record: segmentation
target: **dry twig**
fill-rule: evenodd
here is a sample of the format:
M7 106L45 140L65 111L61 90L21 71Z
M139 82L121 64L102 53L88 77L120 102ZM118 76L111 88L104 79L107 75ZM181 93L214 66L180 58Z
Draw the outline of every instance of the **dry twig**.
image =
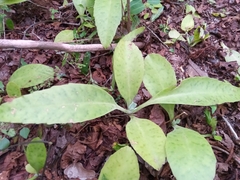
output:
M12 48L31 49L46 49L63 51L68 52L84 52L91 51L89 52L96 51L113 50L116 46L118 44L112 44L109 48L105 48L100 44L87 44L83 45L73 44L60 43L48 42L39 41L25 40L12 40L0 39L0 49L7 48ZM136 45L140 48L144 47L144 43L140 42L135 42Z

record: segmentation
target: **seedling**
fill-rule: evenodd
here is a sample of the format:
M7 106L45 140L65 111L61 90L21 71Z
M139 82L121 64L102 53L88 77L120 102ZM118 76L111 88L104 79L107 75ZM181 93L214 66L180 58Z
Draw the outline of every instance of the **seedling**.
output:
M32 180L33 180L37 178L40 171L44 166L46 161L47 155L46 147L45 147L44 143L40 143L39 141L42 140L38 137L37 137L33 139L30 144L29 143L25 152L27 160L29 164L27 164L25 168L27 172L31 173L29 174L34 174L32 178L29 179ZM34 142L37 141L39 142Z
M51 19L54 20L55 16L55 15L58 11L58 10L51 8L50 7Z
M211 134L214 139L220 141L222 140L222 137L217 135L216 130L217 125L217 121L216 117L213 117L212 115L214 112L216 108L216 106L211 106L211 111L210 111L207 109L204 111L205 117L208 125L211 126L212 130L212 133Z
M99 179L139 179L139 170L137 158L135 152L139 154L150 166L159 171L167 158L173 174L178 179L196 179L196 174L204 180L213 179L215 175L216 167L216 159L211 147L202 135L192 130L175 125L173 130L166 137L161 128L150 120L134 117L134 113L147 106L155 104L160 104L168 113L171 120L174 115L174 104L183 104L201 106L207 106L229 102L233 102L240 101L240 88L233 86L229 83L206 77L197 77L185 79L177 87L177 80L173 69L168 61L164 58L157 54L150 54L144 59L141 52L135 44L131 42L139 33L143 32L144 28L140 28L133 31L121 39L114 52L113 59L113 63L114 77L119 91L126 103L126 108L119 106L115 101L111 95L102 88L95 85L85 84L69 84L60 86L56 86L49 89L35 92L15 99L11 102L0 105L0 118L2 122L23 123L42 123L51 124L84 122L104 115L114 110L119 110L129 115L130 119L126 126L126 131L127 137L131 146L125 146L112 155L107 161L100 173ZM141 105L134 106L133 99L137 94L142 82L153 97Z
M11 123L5 123L1 122L0 125L1 133L5 136L1 136L0 139L0 149L1 151L9 147L10 143L9 138L17 138L17 131L19 130L15 130L17 129L11 127ZM19 131L19 135L25 139L28 137L30 131L29 128L25 127L24 127Z
M167 25L169 24L160 24L159 26L160 30L164 32L164 33L168 33L170 30L169 26Z

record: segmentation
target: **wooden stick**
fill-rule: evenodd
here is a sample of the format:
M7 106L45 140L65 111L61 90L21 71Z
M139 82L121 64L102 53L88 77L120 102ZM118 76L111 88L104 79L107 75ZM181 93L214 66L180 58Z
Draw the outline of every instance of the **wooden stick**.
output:
M87 44L83 45L73 44L60 43L48 42L39 41L25 40L14 40L0 39L0 49L6 48L10 48L29 49L46 49L63 51L68 52L82 52L93 51L97 51L114 50L117 44L110 44L112 45L108 48L104 48L101 44ZM140 48L144 47L145 44L142 42L134 42L136 45L137 46Z

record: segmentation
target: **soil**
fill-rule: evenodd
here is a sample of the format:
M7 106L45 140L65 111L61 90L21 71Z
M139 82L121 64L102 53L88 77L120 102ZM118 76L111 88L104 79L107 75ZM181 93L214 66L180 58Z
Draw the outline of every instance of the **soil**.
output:
M239 86L239 82L236 78L238 66L237 62L226 62L224 58L225 54L220 44L221 41L230 48L240 52L240 0L218 0L213 5L206 0L186 2L195 8L200 17L195 19L195 28L206 23L206 31L210 33L211 37L191 48L187 42L179 41L167 47L162 43L169 39L167 33L159 28L160 24L168 24L168 28L173 28L181 32L180 26L185 14L185 2L165 0L162 2L164 10L160 17L153 22L143 19L144 14L151 11L145 10L140 14L141 24L147 27L142 35L135 41L147 43L141 50L144 56L150 53L157 53L165 57L174 66L178 81L195 76L206 76L229 82L234 85ZM128 117L117 111L115 111L104 116L85 123L70 124L40 125L33 124L23 125L19 124L9 125L17 130L23 127L27 127L31 130L28 139L24 140L19 137L10 139L12 147L0 153L0 179L20 180L29 178L29 174L25 171L26 159L21 143L28 142L35 137L41 135L43 140L53 143L46 146L48 155L46 165L39 179L68 179L66 172L74 166L83 166L90 173L96 173L92 179L96 179L107 158L114 152L112 147L113 143L128 144L125 131L125 125L129 121ZM27 64L37 63L59 68L64 75L62 79L55 79L52 86L70 83L85 83L94 82L101 86L110 87L112 72L112 51L98 52L91 52L90 74L85 75L80 72L76 64L72 64L70 60L62 67L63 54L53 50L29 49L0 49L0 80L6 85L12 73L20 67L22 58ZM10 6L12 10L6 14L15 22L14 30L6 30L1 38L8 39L15 39L45 41L52 41L61 30L78 28L77 12L72 6L59 10L52 21L51 17L50 8L58 9L62 4L63 0L45 1L34 1L35 3L26 2ZM218 105L214 115L217 119L217 134L223 137L223 141L217 141L212 138L207 138L213 149L217 159L217 168L215 180L235 180L240 179L240 142L234 135L224 118L229 122L236 135L240 138L240 102ZM175 116L181 119L180 125L194 130L202 134L211 134L211 128L206 122L204 114L205 107L200 107L181 105L176 105ZM150 119L159 125L166 134L173 130L165 124L169 119L165 111L160 106L148 106L138 113L138 117ZM141 179L175 179L167 162L160 171L156 172L147 166L139 156ZM140 99L139 104L150 98L146 88L142 87L139 91ZM226 17L214 17L212 13L221 13L225 13ZM116 89L112 95L116 98L120 95ZM118 104L125 107L123 99L119 99ZM2 94L4 100L7 100L7 94ZM80 58L85 54L81 53Z

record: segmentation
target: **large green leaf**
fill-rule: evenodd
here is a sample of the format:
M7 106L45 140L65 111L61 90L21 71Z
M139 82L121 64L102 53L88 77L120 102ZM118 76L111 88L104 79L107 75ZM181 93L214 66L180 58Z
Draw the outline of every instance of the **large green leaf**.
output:
M120 23L122 16L122 1L120 0L95 0L94 9L94 14L95 22L100 40L102 44L105 48L109 47L111 43L116 32L117 28ZM126 4L123 4L123 6L124 8ZM123 1L123 3L126 3L126 1Z
M131 117L131 121L127 123L126 130L127 136L131 144L131 145L138 154L150 165L151 165L154 169L159 170L165 162L166 155L165 154L165 143L166 137L161 128L154 123L149 120L145 119L140 119L135 117Z
M0 5L10 5L20 3L28 0L0 0Z
M134 97L135 97L142 82L143 77L144 73L144 63L141 51L138 48L135 44L129 41L121 40L118 44L114 52L113 58L114 62L113 63L114 75L118 88L119 91L125 100L128 106L132 103Z
M24 66L23 66L17 70L13 73L9 80L9 82L13 82L19 86L21 88L25 88L37 85L38 84L40 84L49 79L53 79L54 77L54 69L48 66L41 64L29 64Z
M99 180L139 180L140 174L139 175L139 170L138 161L136 156L134 152L130 147L127 146L122 148L109 157L109 158L102 169L99 178Z
M66 84L68 85L56 86L49 89L40 91L14 99L12 102L2 104L0 107L0 122L25 123L44 123L48 124L63 123L70 123L81 122L93 119L101 116L115 109L124 110L119 106L115 102L113 98L105 91L101 88L97 86L93 85L77 84Z
M148 90L152 96L154 96L158 93L162 92L163 90L170 89L176 87L177 83L175 73L170 63L163 57L157 54L149 54L145 59L144 64L145 72L143 81L145 86ZM168 112L170 118L171 120L174 116L174 105L165 104L161 106Z
M177 180L186 180L190 179L199 180L213 180L215 175L216 163L216 159L213 152L211 147L207 141L204 137L195 131L177 126L174 131L173 131L167 135L166 146L166 152L168 161L172 171Z
M38 137L37 137L33 139L30 144L28 144L26 152L26 157L29 164L38 172L43 168L46 161L47 154L45 145L43 144L45 143L35 142L34 144L34 141L40 141L42 140Z
M223 82L212 78L204 77L194 77L183 80L181 84L177 87L171 90L167 90L158 94L148 101L143 104L137 108L134 112L141 108L154 104L182 104L202 106L207 106L225 103L226 102L233 102L240 101L240 88L234 86L227 82Z

